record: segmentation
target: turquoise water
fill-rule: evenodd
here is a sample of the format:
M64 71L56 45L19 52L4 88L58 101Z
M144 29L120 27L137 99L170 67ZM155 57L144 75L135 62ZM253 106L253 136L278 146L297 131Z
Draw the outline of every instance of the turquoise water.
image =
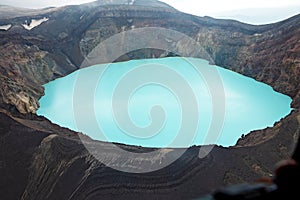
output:
M36 114L44 116L54 123L88 135L96 140L122 143L148 147L186 147L194 145L215 144L226 146L233 146L242 134L246 134L251 131L273 126L278 121L290 113L292 98L276 92L269 86L242 75L220 67L211 65L206 61L201 59L176 57L170 58L135 60L118 63L97 65L79 70L67 76L45 84L45 94L40 100L40 107Z

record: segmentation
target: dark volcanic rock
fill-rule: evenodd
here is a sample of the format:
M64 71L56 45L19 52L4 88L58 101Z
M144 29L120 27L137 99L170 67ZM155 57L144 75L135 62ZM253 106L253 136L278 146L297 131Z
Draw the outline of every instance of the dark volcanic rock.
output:
M0 149L1 147L0 156L0 177L1 175L0 183L0 193L1 199L20 199L25 189L29 179L29 169L32 163L34 156L35 151L40 144L43 138L47 137L48 133L40 131L33 131L31 128L25 127L1 112L0 117Z
M138 1L99 1L78 6L70 6L40 11L8 14L0 19L0 24L13 24L10 30L0 32L0 104L3 109L0 113L0 176L0 199L74 199L182 199L193 198L210 192L215 188L232 183L251 182L262 176L272 177L275 163L290 156L299 135L300 119L299 109L300 103L300 45L299 41L300 25L300 15L279 23L261 26L253 26L229 20L218 20L207 17L202 18L181 13L163 3L155 1L136 0ZM85 57L101 42L117 33L143 27L161 27L181 32L198 41L208 53L215 64L254 78L270 85L279 92L289 95L293 100L294 111L271 128L253 132L240 139L235 147L225 148L216 146L208 156L202 159L198 157L200 147L192 147L173 164L161 170L145 174L132 174L117 171L105 166L88 153L79 139L78 134L53 124L44 118L37 117L35 113L38 107L38 100L44 93L42 85L50 81L68 74L78 69ZM156 49L142 49L121 56L119 60L172 56L177 53ZM117 152L112 151L109 143L98 143L103 146L102 157L113 162L119 156ZM49 18L48 21L29 31L20 26L27 20L45 18ZM178 149L161 149L161 157L150 158L152 162L156 163L177 153ZM149 168L153 167L147 159L129 158L123 168L131 168L130 162L141 162L140 167ZM184 56L187 44L172 42ZM150 150L138 147L122 146L133 151L148 151Z
M13 71L11 74L17 79L17 83L36 90L28 93L32 99L30 105L17 106L17 100L11 100L7 97L2 100L6 103L16 105L21 112L34 112L37 108L37 101L43 93L40 88L41 83L45 83L58 77L66 75L78 69L86 56L100 43L106 39L118 33L129 30L146 27L160 27L178 31L191 37L203 47L210 56L215 64L254 78L270 85L276 90L294 98L293 106L299 105L299 65L299 41L300 19L299 15L280 23L262 26L255 26L239 23L235 21L217 20L208 17L202 18L181 13L171 8L165 7L149 7L138 5L109 5L97 6L93 5L69 6L46 14L38 15L31 18L39 18L48 17L48 21L30 31L24 30L20 32L16 31L12 28L8 31L0 32L1 54L0 67L5 71ZM119 60L159 57L168 56L170 51L142 49L122 56ZM175 41L173 45L183 55L190 55L190 50L186 45ZM30 17L20 17L7 20L6 22L18 26ZM126 41L120 41L120 44L126 44ZM13 62L5 58L11 58Z
M266 130L264 136L271 134L271 139L261 142L250 140L245 140L248 147L239 146L228 148L215 146L209 155L204 158L199 158L199 150L204 147L191 147L176 161L167 167L160 170L144 174L136 174L121 172L105 166L88 153L75 133L52 124L45 119L36 117L26 120L18 117L10 118L5 112L0 114L1 132L0 138L1 144L1 184L0 196L6 199L18 199L21 195L23 199L134 199L138 198L149 199L191 199L213 191L213 189L221 186L235 183L254 182L261 177L273 177L274 163L291 155L295 145L295 138L299 137L300 112L294 112L274 128ZM139 162L142 167L151 169L151 164L166 159L179 149L161 149L161 157L152 157L150 162L136 158L130 158L123 167L133 167L130 163ZM113 160L118 155L108 149L111 144L98 142L106 150L101 153L103 159ZM139 152L141 147L129 147Z

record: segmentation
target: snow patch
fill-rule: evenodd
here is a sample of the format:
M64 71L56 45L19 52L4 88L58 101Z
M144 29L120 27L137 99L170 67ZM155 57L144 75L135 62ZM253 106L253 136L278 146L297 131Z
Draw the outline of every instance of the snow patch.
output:
M2 25L0 26L0 30L4 30L7 31L8 30L13 26L10 24L6 25Z
M255 33L254 36L257 37L262 36L262 34Z
M40 25L44 22L48 21L50 19L45 17L44 18L36 20L34 19L33 18L31 22L28 26L27 21L26 19L25 24L22 24L22 25L25 29L30 30Z
M131 5L133 5L135 1L136 0L130 0L128 4Z

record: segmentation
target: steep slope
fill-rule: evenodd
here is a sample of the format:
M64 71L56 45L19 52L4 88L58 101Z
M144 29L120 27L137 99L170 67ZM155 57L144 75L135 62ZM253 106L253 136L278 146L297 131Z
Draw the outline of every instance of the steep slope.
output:
M200 18L180 13L176 10L163 7L156 8L141 6L129 5L93 6L88 4L80 6L69 6L48 14L31 17L14 18L5 22L14 25L7 31L2 31L0 40L3 53L0 66L8 73L6 68L17 71L13 68L27 69L24 74L14 75L18 72L11 72L14 77L22 75L22 79L27 79L23 85L33 88L33 81L37 83L35 91L29 92L31 98L37 100L43 93L39 85L67 74L79 68L85 56L89 53L101 42L117 33L143 27L161 27L181 32L193 38L201 44L210 55L215 63L223 67L231 69L271 85L275 89L282 93L290 95L294 100L293 105L299 106L299 96L298 91L299 81L298 77L299 73L299 44L298 40L299 26L299 15L286 21L274 25L260 26L253 26L239 23L234 21L216 20L209 18ZM160 50L143 50L124 55L121 60L167 56L170 53ZM49 18L49 20L29 31L20 26L25 20L29 21L33 19ZM12 62L4 58L13 58L16 52L21 51L20 49L29 49L21 55L17 53L19 61L15 61L11 67ZM21 110L29 110L34 113L37 101L31 100L32 104L26 106L31 108L17 108ZM26 72L35 70L34 74L44 73L44 77L34 77ZM173 44L184 54L185 49L184 44ZM16 105L15 100L7 100L13 97L6 97L5 103ZM35 63L35 69L31 66L27 70L29 63ZM22 55L27 58L21 60ZM288 78L290 74L294 78Z
M201 160L198 156L201 147L192 147L179 159L171 165L158 171L144 174L133 174L118 171L105 166L88 153L75 133L52 124L47 120L35 117L27 119L12 117L0 112L1 133L0 137L1 145L1 184L0 196L4 199L26 199L134 199L192 199L213 191L213 189L225 185L236 183L253 182L262 177L273 177L274 163L289 156L295 147L295 137L299 137L300 129L300 119L300 112L295 112L272 129L264 130L263 135L273 134L273 138L267 141L252 147L239 147L223 148L216 145L210 154ZM110 150L110 143L99 143L106 150L101 153L104 159L113 160L118 154ZM139 158L131 158L124 167L132 167L129 163L140 162L140 167L151 168L151 164L146 160L139 160ZM153 164L177 153L178 149L169 149L168 153L164 154L159 158L155 157L151 158ZM138 147L125 147L137 151L145 151Z
M273 168L276 162L289 156L299 135L300 119L299 109L300 105L300 42L300 15L276 24L261 26L253 26L234 21L218 20L208 17L202 18L181 13L162 3L155 1L135 0L137 1L114 1L113 5L107 5L106 0L78 6L68 6L37 14L0 19L0 25L13 24L9 30L0 32L0 86L1 90L0 137L2 151L0 153L0 186L0 196L6 199L84 199L108 198L127 199L137 198L152 199L163 199L167 198L177 199L197 197L223 185L242 182L251 182L262 176L272 176ZM43 118L38 117L34 114L38 107L38 100L44 93L43 84L79 69L84 58L101 42L117 33L143 27L160 27L178 31L191 37L200 43L209 54L213 62L221 66L249 76L268 84L278 91L286 94L293 98L294 111L271 128L251 133L240 139L235 147L227 148L215 147L210 155L201 160L198 156L200 147L192 147L176 162L160 171L144 174L123 173L107 167L99 162L85 150L76 133L53 124ZM173 52L156 49L142 49L121 56L118 60L171 56ZM105 148L102 156L109 161L119 155L112 151L109 143L98 143ZM22 25L36 19L49 18L49 20L30 30L26 30ZM163 157L151 159L155 162L177 153L177 149L167 150ZM185 44L175 42L174 46L184 55L190 53L185 51ZM134 151L148 151L144 148L123 146ZM152 167L147 160L141 160L142 168ZM126 163L140 162L136 157ZM125 167L132 167L128 163Z

